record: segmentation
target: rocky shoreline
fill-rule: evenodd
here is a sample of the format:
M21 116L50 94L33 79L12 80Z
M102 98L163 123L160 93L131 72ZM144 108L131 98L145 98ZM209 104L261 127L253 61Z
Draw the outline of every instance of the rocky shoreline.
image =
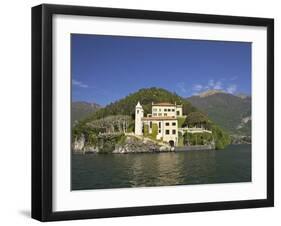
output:
M140 153L159 152L167 152L174 151L174 148L169 146L168 144L161 144L161 145L151 141L148 139L138 139L134 137L127 136L124 141L123 143L118 143L114 145L114 149L109 152L115 154L121 153L119 154L132 153ZM83 136L79 139L74 141L72 145L72 147L73 153L77 154L82 153L82 154L95 153L102 153L102 149L104 148L102 145L98 147L96 146L91 146L86 144Z
M140 153L159 152L167 152L174 151L174 148L167 144L158 144L150 140L146 139L142 139L142 140L132 137L126 137L126 142L125 140L124 144L117 144L115 147L115 149L112 153L116 154L121 153Z
M114 146L113 150L107 153L117 154L140 153L151 153L174 152L180 151L203 150L213 150L215 149L214 145L199 145L179 147L172 147L168 144L161 142L157 142L152 140L148 138L139 139L135 137L130 136L126 136L123 142L119 143ZM72 145L72 149L74 154L85 154L106 153L102 151L103 147L91 146L86 144L83 136L79 139L74 141Z

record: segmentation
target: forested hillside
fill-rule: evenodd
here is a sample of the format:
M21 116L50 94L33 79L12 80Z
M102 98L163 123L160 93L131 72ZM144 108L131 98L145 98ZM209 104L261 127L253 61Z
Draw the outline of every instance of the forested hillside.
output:
M190 102L174 93L172 93L164 89L158 88L150 88L148 89L140 89L140 90L102 108L91 114L91 115L74 126L72 133L73 140L78 140L82 135L85 139L86 143L90 145L97 140L98 134L110 131L112 133L134 132L134 121L135 107L138 101L140 102L144 110L144 114L151 113L151 106L152 102L156 103L163 102L175 103L183 105L183 114L188 116L194 125L197 119L199 124L202 120L213 133L213 138L217 148L221 149L230 143L228 135L210 120L209 120L207 116L203 116ZM189 124L185 121L183 126ZM120 142L115 140L114 142Z
M228 132L232 134L242 135L249 136L251 135L251 97L243 95L238 96L227 93L211 91L202 95L193 96L186 99L188 101L192 103L192 105L196 107L208 115L211 120L216 123L222 128Z

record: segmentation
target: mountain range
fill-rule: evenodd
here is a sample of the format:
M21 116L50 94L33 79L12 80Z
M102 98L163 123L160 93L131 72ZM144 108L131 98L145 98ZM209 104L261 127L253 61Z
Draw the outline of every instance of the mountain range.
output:
M251 97L244 94L239 94L235 95L224 92L220 90L210 90L203 93L186 98L191 104L202 111L207 114L210 119L216 123L222 128L231 134L238 135L251 136Z
M82 101L75 101L77 102L72 102L71 116L71 120L72 124L76 121L82 120L88 117L93 113L100 109L102 107L98 104L94 103L90 103Z

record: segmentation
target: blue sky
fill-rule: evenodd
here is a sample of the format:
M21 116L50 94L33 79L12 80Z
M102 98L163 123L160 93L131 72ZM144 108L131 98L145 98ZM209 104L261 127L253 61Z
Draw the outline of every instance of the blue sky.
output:
M240 93L251 94L251 43L195 40L167 39L135 37L95 35L71 34L71 41L72 101L81 101L94 102L102 105L106 105L130 94L142 88L157 87L163 88L176 93L181 96L186 97L211 89L221 89L229 93Z

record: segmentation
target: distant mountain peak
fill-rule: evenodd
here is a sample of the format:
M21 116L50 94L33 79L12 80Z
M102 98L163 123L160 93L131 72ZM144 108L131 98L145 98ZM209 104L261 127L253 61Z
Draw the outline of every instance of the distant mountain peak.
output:
M71 107L72 111L71 116L72 122L73 124L76 120L77 121L87 118L87 117L101 108L102 108L102 106L96 103L92 102L91 103L84 101L75 101L73 102Z
M75 105L79 104L82 105L87 105L92 106L101 107L101 105L94 102L80 101L73 101L72 104L77 104Z
M225 91L216 89L212 90L208 90L203 92L199 94L199 97L205 97L220 93L225 93Z
M249 97L249 95L244 93L238 93L234 96L240 97L241 99L245 99L245 98Z

